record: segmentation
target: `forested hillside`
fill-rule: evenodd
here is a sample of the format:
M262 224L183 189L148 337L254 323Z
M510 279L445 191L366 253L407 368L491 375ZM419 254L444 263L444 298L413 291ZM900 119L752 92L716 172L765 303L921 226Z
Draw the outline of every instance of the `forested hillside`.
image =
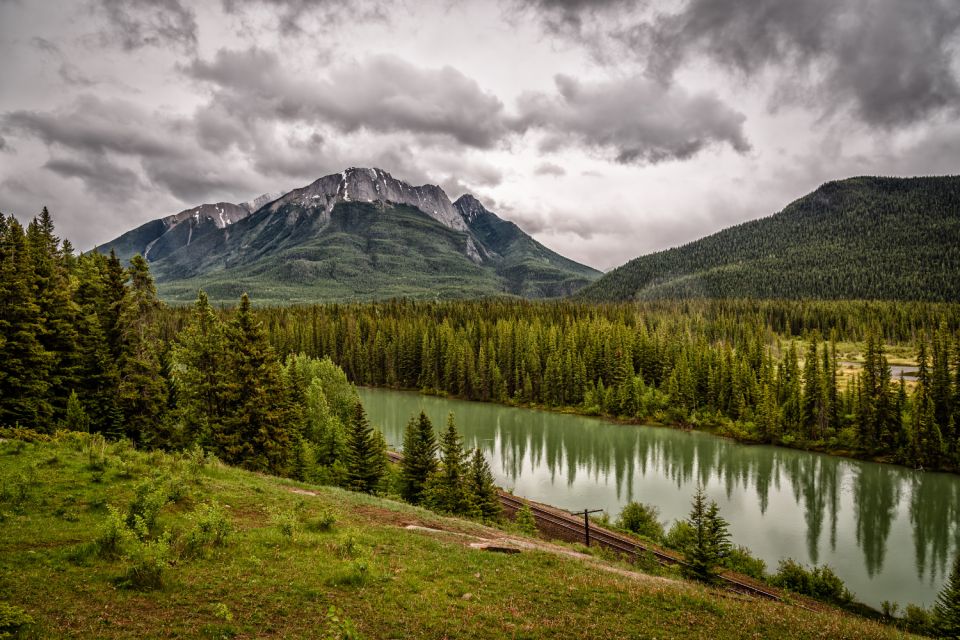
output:
M903 179L863 177L828 183L770 217L741 224L689 244L638 258L610 272L578 294L586 300L620 300L704 297L927 300L960 301L960 176Z

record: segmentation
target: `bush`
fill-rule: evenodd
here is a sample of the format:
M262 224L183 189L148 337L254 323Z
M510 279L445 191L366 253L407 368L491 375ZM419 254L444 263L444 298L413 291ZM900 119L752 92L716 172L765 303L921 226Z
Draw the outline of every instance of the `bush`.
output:
M121 556L126 545L132 537L132 533L127 525L126 518L116 509L108 504L108 515L99 535L95 541L97 555L104 558L113 559Z
M232 531L232 527L224 509L216 502L210 502L199 507L192 515L193 526L186 535L184 545L184 556L189 557L195 557L201 554L205 548L219 547L225 544L227 538Z
M630 501L623 509L620 514L617 525L636 534L657 542L664 538L664 528L659 519L659 511L656 506Z
M271 522L283 536L292 540L300 530L300 521L298 515L293 511L286 511L284 512L276 512L271 517Z
M534 515L529 505L525 504L515 513L514 519L514 523L518 530L523 533L532 536L538 535L538 529Z
M691 525L686 520L676 520L664 537L664 544L668 547L677 550L683 550L688 547L694 535Z
M165 570L170 565L170 533L165 533L154 541L146 541L134 538L128 546L126 557L129 564L125 573L117 581L119 586L139 590L151 590L163 588Z
M335 606L331 605L325 614L326 624L322 640L357 640L361 637L350 620L345 616L343 611Z
M324 510L317 515L306 518L304 522L306 529L313 532L326 532L332 529L336 521L336 519L332 512Z
M761 559L754 557L746 547L738 546L731 549L723 562L723 566L739 573L749 576L758 580L764 580L767 578L766 573L766 563Z
M28 626L34 624L34 620L22 609L4 602L0 601L0 639L13 638L25 631Z
M161 509L168 503L169 494L167 488L162 484L151 481L145 481L136 487L134 501L129 505L126 523L129 529L140 529L137 523L138 519L142 521L142 529L149 533L154 529Z
M780 562L777 573L773 577L771 581L774 585L802 595L806 595L827 602L840 605L847 605L852 601L853 597L842 581L829 566L816 567L809 569L791 559L787 559Z

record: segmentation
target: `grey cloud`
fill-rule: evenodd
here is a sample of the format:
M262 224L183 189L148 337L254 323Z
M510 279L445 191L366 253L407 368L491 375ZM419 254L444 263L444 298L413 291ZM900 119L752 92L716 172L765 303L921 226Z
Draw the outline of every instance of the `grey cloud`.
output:
M4 114L0 120L4 125L33 135L48 144L57 144L80 151L91 151L99 153L110 151L127 154L158 155L169 155L176 152L169 138L155 126L148 126L154 119L149 113L131 103L115 100L106 101L90 95L83 95L70 108L49 112L21 110Z
M227 14L243 14L251 10L262 9L275 18L277 26L282 33L296 34L306 31L305 23L308 17L313 17L316 23L327 27L340 24L345 18L352 22L365 21L384 18L384 12L380 0L356 0L347 5L329 0L222 0L222 7Z
M516 0L538 12L548 31L575 39L587 45L599 61L621 67L625 58L646 65L648 72L667 82L679 67L700 56L750 77L758 77L769 68L774 68L782 86L772 95L771 106L776 107L783 101L810 101L811 94L826 114L849 104L857 117L871 126L890 127L918 122L943 109L955 113L960 99L957 52L960 45L960 3L940 0L686 0L676 12L648 15L637 11L644 3L622 2L554 2L550 0Z
M60 176L80 178L91 192L109 192L119 197L130 197L132 192L145 186L132 170L121 171L120 166L137 162L148 180L187 202L213 194L230 195L243 185L244 175L222 161L219 155L206 152L197 145L193 123L183 119L168 118L123 101L101 99L89 95L80 97L70 108L50 112L16 111L0 116L0 123L13 133L40 140L50 147L53 158L45 166ZM64 150L69 151L69 157L57 155Z
M285 69L276 53L253 48L244 51L220 50L211 62L197 60L184 70L196 79L212 83L215 88L214 103L227 112L246 119L264 118L311 123L330 123L347 133L363 129L381 132L403 131L428 135L442 135L471 147L490 148L506 133L502 117L503 104L495 96L482 90L476 82L451 67L424 70L391 56L379 56L333 68L323 80L295 75Z
M102 154L90 154L86 156L75 158L51 158L43 167L61 176L71 178L77 178L84 182L85 186L93 192L112 198L127 199L133 196L142 186L136 173L112 161Z
M539 129L547 134L542 146L547 151L580 144L612 152L617 162L639 164L688 159L709 145L726 143L739 153L746 153L751 148L743 132L744 117L711 94L690 94L675 86L666 86L641 76L620 80L587 84L568 76L559 75L555 77L558 93L554 96L538 93L525 93L519 100L520 116L515 126L520 130Z
M567 172L562 166L549 162L545 162L538 165L534 170L535 175L542 175L560 177L565 176Z
M858 116L871 125L888 126L917 121L942 108L955 106L960 96L954 48L960 35L960 4L935 0L806 0L802 2L715 0L692 0L681 13L662 18L655 25L654 39L658 70L668 72L692 52L701 51L720 63L749 74L785 61L788 66L822 77L816 86L829 102L840 96L852 100Z
M61 56L61 51L58 45L52 41L43 37L35 36L30 41L33 46L40 51L58 56Z
M4 137L0 136L0 151L5 151L9 150L9 148L6 141Z
M94 5L96 10L106 18L107 24L101 34L105 41L118 43L126 50L132 50L148 46L161 46L172 45L191 50L196 47L198 40L198 28L194 12L179 0L95 0Z

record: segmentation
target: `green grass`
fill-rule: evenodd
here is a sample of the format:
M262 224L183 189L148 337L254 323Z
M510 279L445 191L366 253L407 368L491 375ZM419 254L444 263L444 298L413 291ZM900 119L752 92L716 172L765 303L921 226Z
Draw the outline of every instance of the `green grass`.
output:
M48 443L0 441L0 603L20 609L35 622L19 632L22 637L200 637L350 637L343 631L351 627L366 638L638 638L901 638L891 629L837 612L814 613L792 606L752 600L673 579L600 570L601 559L582 560L540 550L508 555L472 550L469 536L492 538L504 533L467 521L444 518L399 502L248 473L194 455L145 453L120 445L93 446L86 438L72 436ZM140 531L147 544L166 539L169 547L159 584L132 585L128 579L146 543L127 539L124 554L104 553L103 532L113 509L128 516L137 491L146 481L169 496L149 532ZM230 526L221 543L197 534L198 522L216 520L216 508L218 504ZM442 529L444 534L405 529L407 523Z

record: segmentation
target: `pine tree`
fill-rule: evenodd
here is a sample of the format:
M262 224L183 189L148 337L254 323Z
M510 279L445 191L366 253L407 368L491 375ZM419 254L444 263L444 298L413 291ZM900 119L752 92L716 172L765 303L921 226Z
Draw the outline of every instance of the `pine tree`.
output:
M244 293L234 319L226 329L227 369L230 373L226 385L227 408L220 431L210 434L219 456L227 462L251 469L282 475L287 467L296 435L287 394L283 384L282 367L267 339L261 323L256 320L251 310L249 298Z
M361 403L357 402L355 406L354 414L347 431L346 451L347 487L353 490L371 493L375 491L385 471L385 452L382 448L383 437L371 427L365 411Z
M503 512L499 497L489 465L480 449L475 448L469 462L467 478L471 501L475 512L479 517L485 520L498 520Z
M123 415L126 435L137 442L153 446L169 443L170 437L165 428L165 410L167 406L167 385L162 375L161 346L159 331L159 314L162 308L146 260L138 255L131 260L129 293L124 298L119 320L122 348L119 359L120 381L118 392L118 403Z
M79 310L77 316L77 339L79 360L76 391L90 419L90 431L117 437L122 433L122 415L117 404L120 375L116 357L113 353L107 337L105 316L109 305L105 299L107 264L107 258L98 252L79 256L75 269L77 285L74 291L74 298Z
M944 587L939 594L933 609L933 622L939 637L952 640L960 640L960 552L953 562L952 570Z
M403 451L404 455L401 465L401 494L404 499L413 504L419 504L423 497L423 492L429 478L438 468L436 454L438 446L431 422L423 411L418 416L411 418L407 425L403 443Z
M470 497L467 490L466 481L467 472L462 444L462 439L457 430L453 414L448 415L447 428L440 439L440 467L430 478L424 493L424 503L430 508L437 511L454 514L468 514L471 510Z
M12 426L18 425L43 430L52 430L51 418L53 410L48 400L49 384L49 372L53 364L53 357L42 345L43 321L36 299L36 287L33 265L23 228L13 217L7 219L0 215L0 424Z
M189 441L209 445L213 434L221 430L228 410L228 367L226 343L223 324L210 305L206 294L200 290L194 309L192 322L179 333L173 351L175 365L173 376L177 391L177 413Z
M714 582L719 574L718 565L729 552L730 546L728 528L728 524L719 514L719 508L715 501L707 502L706 495L702 486L698 486L697 490L693 498L691 511L687 522L691 529L691 538L684 555L687 565L684 569L691 577L707 582Z
M66 429L81 432L90 432L90 419L85 410L75 391L71 391L67 401L65 415L63 422Z
M79 354L76 325L79 308L72 298L72 281L65 262L59 239L54 235L54 226L48 210L45 206L40 215L29 224L26 237L33 264L36 301L43 328L38 337L45 350L50 354L52 361L48 376L48 396L56 420L64 417L69 392L77 386L79 370Z

